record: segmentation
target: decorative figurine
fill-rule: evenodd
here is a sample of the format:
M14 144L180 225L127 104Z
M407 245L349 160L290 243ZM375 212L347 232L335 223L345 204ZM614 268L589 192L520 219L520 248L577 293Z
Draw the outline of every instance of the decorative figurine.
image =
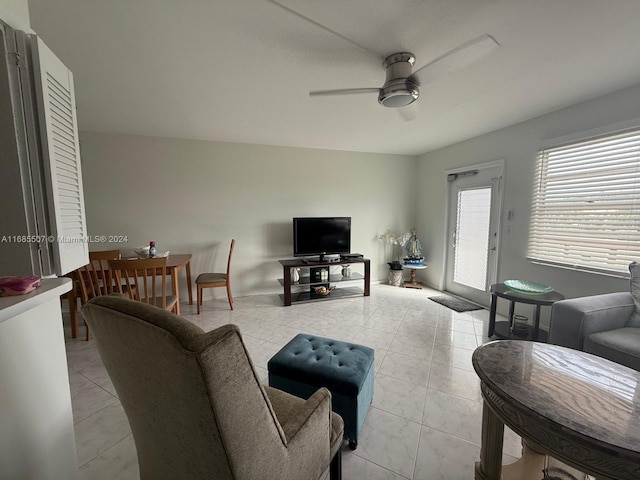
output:
M424 258L422 255L422 248L419 240L417 235L417 231L414 227L411 231L409 238L404 245L404 247L408 254L403 260L405 265L423 265Z

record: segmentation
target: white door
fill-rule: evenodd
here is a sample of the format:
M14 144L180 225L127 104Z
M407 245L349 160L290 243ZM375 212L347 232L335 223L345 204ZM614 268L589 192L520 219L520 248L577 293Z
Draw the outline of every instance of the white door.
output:
M448 197L446 266L444 290L483 305L489 305L489 286L496 282L497 270L502 168L502 164L486 166L479 166L448 174Z

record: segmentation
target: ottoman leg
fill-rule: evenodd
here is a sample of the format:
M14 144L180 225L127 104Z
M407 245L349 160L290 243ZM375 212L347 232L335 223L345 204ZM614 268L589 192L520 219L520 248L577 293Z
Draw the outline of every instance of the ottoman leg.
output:
M349 440L349 447L352 451L353 450L357 449L358 443L356 440Z

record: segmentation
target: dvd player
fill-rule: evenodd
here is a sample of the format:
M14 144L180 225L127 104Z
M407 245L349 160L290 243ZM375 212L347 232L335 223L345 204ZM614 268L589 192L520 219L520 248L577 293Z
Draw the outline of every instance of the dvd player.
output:
M354 259L358 259L363 258L363 255L359 253L350 253L348 254L341 254L340 257L342 259L347 259L345 260Z

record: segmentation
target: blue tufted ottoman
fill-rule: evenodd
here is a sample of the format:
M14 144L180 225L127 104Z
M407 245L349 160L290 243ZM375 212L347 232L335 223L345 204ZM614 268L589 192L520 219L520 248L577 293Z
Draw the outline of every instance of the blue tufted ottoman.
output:
M373 398L374 384L374 350L368 347L307 334L298 334L268 361L269 385L297 396L306 399L320 387L327 387L332 394L332 409L344 419L344 435L349 441L349 446L353 449L357 448L358 437L369 406Z

